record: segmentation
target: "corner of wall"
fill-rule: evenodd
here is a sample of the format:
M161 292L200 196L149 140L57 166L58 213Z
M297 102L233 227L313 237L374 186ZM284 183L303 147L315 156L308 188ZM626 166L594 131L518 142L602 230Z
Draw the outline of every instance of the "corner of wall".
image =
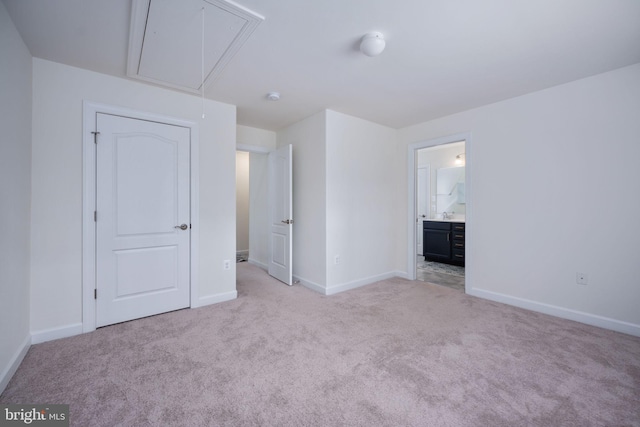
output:
M6 367L0 375L0 395L5 390L8 384L15 373L19 367L31 346L31 337L29 334L18 347Z

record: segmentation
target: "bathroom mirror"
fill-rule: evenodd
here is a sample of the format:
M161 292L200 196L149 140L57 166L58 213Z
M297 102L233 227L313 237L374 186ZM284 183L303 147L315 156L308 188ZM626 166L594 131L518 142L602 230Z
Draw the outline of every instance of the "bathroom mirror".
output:
M437 170L436 181L436 194L437 214L448 213L455 212L456 215L460 214L465 215L465 166L451 167L441 168Z

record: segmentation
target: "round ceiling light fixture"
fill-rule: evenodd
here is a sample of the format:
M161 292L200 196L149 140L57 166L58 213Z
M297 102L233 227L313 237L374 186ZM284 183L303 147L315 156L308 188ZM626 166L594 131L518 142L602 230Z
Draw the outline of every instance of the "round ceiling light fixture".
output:
M386 43L383 34L379 32L371 32L364 35L361 40L360 47L360 51L364 54L370 57L377 56L384 50Z
M278 101L280 98L280 93L278 92L269 92L266 96L267 99L271 101Z

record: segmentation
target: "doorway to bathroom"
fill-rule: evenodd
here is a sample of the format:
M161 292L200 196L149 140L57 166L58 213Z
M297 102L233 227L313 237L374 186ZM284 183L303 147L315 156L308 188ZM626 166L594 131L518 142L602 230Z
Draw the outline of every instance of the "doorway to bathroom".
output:
M414 166L410 168L409 185L409 210L410 216L409 255L409 271L414 279L452 288L464 292L467 286L468 220L468 158L467 154L469 135L454 135L453 136L415 143L409 146L409 164Z

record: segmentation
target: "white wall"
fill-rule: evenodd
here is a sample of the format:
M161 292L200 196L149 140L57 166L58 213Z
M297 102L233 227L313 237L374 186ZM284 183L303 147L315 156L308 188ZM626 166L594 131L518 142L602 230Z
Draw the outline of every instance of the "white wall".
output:
M473 187L467 218L467 267L472 273L467 287L474 294L640 335L640 281L640 251L637 243L640 239L640 168L637 164L640 160L640 64L632 66L403 129L398 133L403 144L471 131L472 137L467 143L467 180ZM576 272L587 273L589 282L587 286L576 285ZM398 230L406 242L406 220ZM406 265L406 253L400 265ZM407 164L401 175L406 177Z
M249 230L250 208L250 160L248 152L237 151L236 154L236 241L236 252L242 252L249 251Z
M277 147L293 144L293 250L293 275L306 285L318 290L324 289L326 281L326 173L326 111L322 111L306 119L277 132Z
M240 125L236 125L236 141L239 146L258 148L263 148L267 151L272 150L276 148L276 132Z
M45 334L51 329L68 328L81 322L82 180L82 104L84 100L134 109L193 121L199 123L200 149L199 215L200 219L199 250L199 286L196 290L202 304L235 297L235 269L223 270L223 261L235 259L235 106L209 101L205 103L206 119L201 119L202 103L199 97L33 58L33 125L31 277L31 332Z
M398 178L396 158L396 130L365 120L328 110L327 114L326 159L326 205L327 229L326 236L327 288L339 290L363 283L369 283L377 279L394 275L395 270L396 234L395 222L402 219L403 211L397 209Z
M31 118L32 64L31 55L19 35L5 8L4 3L0 2L0 74L0 236L0 393L3 391L12 375L27 351L30 343L29 324L30 305L29 300L29 246L30 224L31 168Z
M325 110L277 133L277 146L293 144L294 253L293 257L294 277L310 288L326 294L335 293L395 275L397 240L395 222L402 213L396 210L398 202L405 202L398 198L400 181L398 174L402 158L398 155L396 130L364 120L329 110Z

